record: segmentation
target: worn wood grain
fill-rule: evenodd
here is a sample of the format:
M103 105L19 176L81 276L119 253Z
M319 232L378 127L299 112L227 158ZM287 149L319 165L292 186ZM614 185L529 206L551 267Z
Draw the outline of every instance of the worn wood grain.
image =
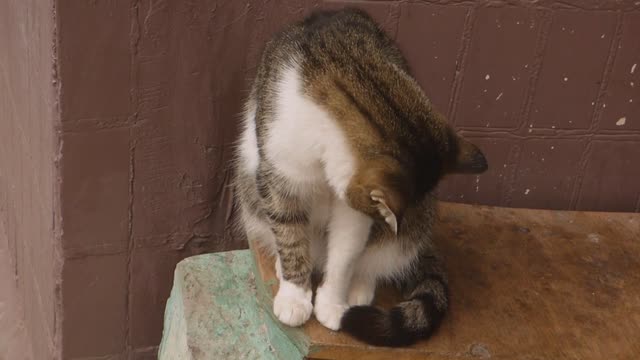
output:
M308 346L308 357L316 359L463 359L467 358L516 359L635 359L640 353L640 240L640 215L623 213L595 213L498 208L443 203L435 239L444 253L450 277L451 309L439 331L431 339L405 349L378 348L365 345L344 334L325 329L314 318L300 329L287 329L289 335ZM272 259L254 246L253 250L257 260L258 281L266 285L267 295L274 295L277 288ZM396 293L388 289L377 292L376 303L386 307L397 299ZM270 299L262 300L265 310L270 311Z

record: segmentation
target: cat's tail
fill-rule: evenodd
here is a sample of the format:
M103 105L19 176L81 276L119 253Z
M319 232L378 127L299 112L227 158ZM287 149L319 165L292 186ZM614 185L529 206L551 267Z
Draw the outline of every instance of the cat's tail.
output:
M357 306L349 308L341 319L341 329L358 339L371 345L397 347L411 345L419 340L428 338L439 326L448 308L448 293L446 280L438 276L426 277L412 292L407 300L396 305L389 310L384 310L374 306Z

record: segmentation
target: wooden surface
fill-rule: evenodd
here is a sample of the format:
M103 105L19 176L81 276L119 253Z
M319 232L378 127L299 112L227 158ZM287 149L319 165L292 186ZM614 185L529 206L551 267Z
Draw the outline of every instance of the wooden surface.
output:
M496 208L443 203L435 239L444 254L450 278L451 308L441 328L433 337L410 348L398 349L377 348L365 345L344 334L328 331L313 318L302 328L292 329L280 324L287 333L311 359L483 359L640 359L640 214L567 212ZM257 269L267 289L263 307L270 309L270 298L277 289L272 259L254 248L257 258ZM390 290L378 291L376 301L383 306L393 303L395 295Z

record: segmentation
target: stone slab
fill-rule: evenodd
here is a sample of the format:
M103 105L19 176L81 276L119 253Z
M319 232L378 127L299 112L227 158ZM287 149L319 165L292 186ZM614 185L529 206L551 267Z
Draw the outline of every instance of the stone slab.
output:
M166 307L163 337L159 351L158 360L249 359L282 360L303 358L301 353L286 336L282 335L271 319L258 304L252 254L247 249L192 257L181 261L176 268L173 288Z

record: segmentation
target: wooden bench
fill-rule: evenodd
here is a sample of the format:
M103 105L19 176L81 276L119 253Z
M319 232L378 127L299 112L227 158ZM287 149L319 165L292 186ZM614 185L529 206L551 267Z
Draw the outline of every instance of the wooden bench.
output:
M583 359L640 359L640 214L595 213L496 208L443 203L434 239L444 254L450 278L451 307L440 330L430 339L409 348L393 349L367 346L341 333L327 330L313 318L301 328L289 328L274 320L271 310L272 298L277 288L272 259L254 247L251 254L245 251L201 256L184 261L200 261L200 271L194 271L195 266L178 265L172 297L169 301L160 359L178 359L168 351L176 347L174 340L181 341L193 359L293 359L305 357L312 359ZM225 278L238 271L235 261L243 257L255 260L255 269L245 269L243 275L233 279ZM391 289L381 289L376 296L377 303L385 307L399 299ZM184 330L177 325L179 317L172 307L182 308ZM214 256L229 266L210 265ZM234 343L231 338L244 337L251 340ZM236 313L243 313L250 319L249 323ZM186 301L186 292L195 293ZM233 354L229 348L241 349ZM223 260L230 255L236 260Z

